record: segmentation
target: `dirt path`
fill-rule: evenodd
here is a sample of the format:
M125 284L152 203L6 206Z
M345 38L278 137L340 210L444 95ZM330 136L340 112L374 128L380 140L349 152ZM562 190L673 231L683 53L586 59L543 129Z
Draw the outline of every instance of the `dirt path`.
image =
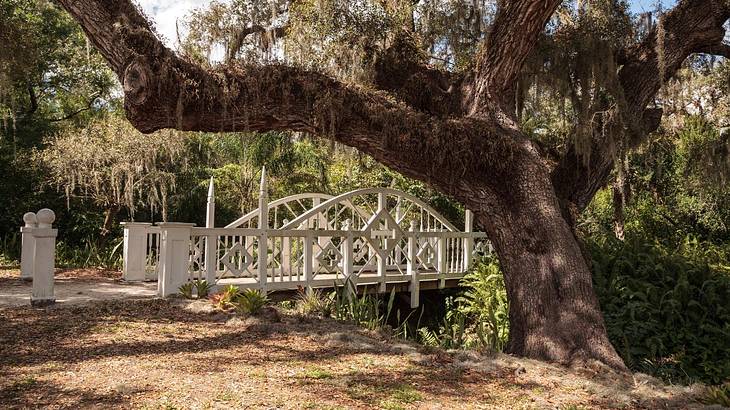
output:
M54 288L57 304L61 305L85 303L89 301L142 298L151 298L156 297L157 283L128 283L121 281L121 275L117 272L78 269L76 270L59 270L56 274ZM31 282L19 280L19 272L15 270L0 270L0 306L23 306L30 305Z
M497 409L668 408L684 409L702 406L692 400L699 392L698 388L668 387L647 376L618 374L601 367L570 369L504 355L484 355L428 349L333 320L302 316L292 311L268 308L265 315L247 318L213 310L209 302L159 299L109 300L118 297L146 296L149 285L142 285L138 294L104 290L120 288L112 274L58 273L60 286L86 284L89 293L78 295L69 294L68 301L43 310L7 302L0 306L0 408L96 408L195 409L223 408L290 409L436 409L493 408ZM14 294L7 288L22 287L17 278L0 278L0 294Z

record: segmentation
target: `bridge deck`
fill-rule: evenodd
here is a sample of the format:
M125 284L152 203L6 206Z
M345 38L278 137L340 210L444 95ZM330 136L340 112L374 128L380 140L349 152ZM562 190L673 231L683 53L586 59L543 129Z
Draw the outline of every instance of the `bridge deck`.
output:
M430 289L450 287L456 287L463 276L463 273L450 273L440 274L434 271L418 271L419 289ZM266 290L295 290L301 287L307 287L307 282L303 275L298 276L285 274L281 276L269 277L266 286ZM313 288L332 288L336 286L341 286L346 282L342 274L326 273L315 274L309 284ZM411 280L411 276L402 274L398 271L387 271L385 277L385 282L388 290L394 287L407 290ZM260 288L257 279L250 277L232 277L219 279L217 283L220 286L234 285L243 288ZM374 272L368 272L360 275L356 283L359 288L372 288L380 284L380 277Z

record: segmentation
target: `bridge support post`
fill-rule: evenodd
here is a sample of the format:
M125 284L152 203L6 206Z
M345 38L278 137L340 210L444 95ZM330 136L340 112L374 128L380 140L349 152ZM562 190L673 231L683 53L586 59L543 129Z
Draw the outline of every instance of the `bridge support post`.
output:
M303 269L305 278L305 282L306 286L305 290L308 294L312 291L313 269L313 242L314 240L312 231L304 231L304 235L303 239L304 243L303 250Z
M474 241L470 234L473 232L473 214L468 208L465 212L465 227L464 231L467 235L464 237L463 244L463 266L462 271L466 272L470 269L472 261L472 253L474 245Z
M446 245L447 241L447 238L443 236L438 236L437 257L437 269L439 280L439 288L441 289L445 288L445 277L446 271L447 253L447 249ZM438 230L443 233L445 231L442 229Z
M293 273L291 270L291 237L285 236L281 238L281 251L280 255L281 261L281 278L288 277L291 279L293 277ZM282 221L283 227L289 222L286 218Z
M411 221L410 226L410 233L407 244L407 274L410 275L410 304L411 308L416 308L419 306L420 290L420 280L418 272L417 250L416 225L416 221Z
M387 271L387 259L388 255L381 251L378 251L376 256L377 264L377 271L379 283L379 293L385 293L387 289L386 279ZM378 192L378 207L377 212L379 213L383 210L387 210L387 206L386 195L382 192ZM383 226L378 226L377 229L382 230L386 228ZM382 240L387 241L387 238Z
M259 220L258 227L260 231L258 242L258 275L260 290L265 293L267 290L268 268L268 235L266 231L269 227L268 214L268 200L267 183L265 167L262 167L262 171L260 184L259 201Z
M159 223L161 230L161 242L159 264L160 277L158 280L158 295L162 297L166 297L177 293L180 286L184 284L188 279L189 272L190 254L191 231L194 224L188 223Z
M217 255L218 235L208 234L205 239L205 278L209 285L214 285L217 279L216 274L218 260ZM215 226L215 198L214 179L212 176L210 179L207 201L206 214L206 228L213 229Z
M342 272L345 279L347 282L349 280L356 293L357 287L357 277L353 273L353 234L351 228L351 224L350 220L347 220L342 223L342 230L346 231L342 244Z

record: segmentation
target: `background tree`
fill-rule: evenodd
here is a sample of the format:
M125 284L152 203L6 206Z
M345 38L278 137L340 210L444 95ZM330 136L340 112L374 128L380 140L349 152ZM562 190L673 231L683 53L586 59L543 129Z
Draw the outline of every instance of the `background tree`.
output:
M49 147L42 152L42 161L50 170L50 182L61 188L69 201L74 196L90 200L104 211L104 220L99 237L103 241L117 222L117 213L126 208L132 218L138 205L144 204L154 213L158 208L164 222L168 220L168 195L174 190L176 181L173 169L178 162L182 162L184 145L180 133L170 130L147 135L139 133L126 121L115 116L110 116L92 122L80 131L73 129L63 131L48 142Z
M343 26L377 40L349 44L363 70L342 70L320 67L327 74L289 65L246 63L209 67L178 56L160 42L150 24L129 1L60 0L63 5L81 25L123 84L127 117L140 131L150 132L163 128L206 131L298 131L329 138L372 155L375 159L408 176L425 181L474 210L477 222L488 234L500 256L510 303L510 353L564 362L597 359L619 368L624 366L608 339L591 281L591 274L573 232L578 216L599 189L608 183L617 158L646 140L648 133L658 127L662 110L653 103L658 91L675 73L689 55L700 52L725 54L723 26L730 15L730 7L721 0L682 0L641 36L628 35L624 42L612 42L609 33L600 32L595 47L580 47L578 53L597 50L601 56L612 56L615 64L576 65L569 79L576 81L571 109L582 114L583 122L570 131L562 150L554 151L519 126L524 87L519 87L522 72L543 36L557 42L561 34L569 38L584 31L569 29L598 13L608 23L625 20L623 4L606 1L569 3L566 9L580 18L560 19L561 1L523 0L497 3L493 18L476 30L474 53L460 71L440 70L427 64L432 56L423 50L457 49L456 44L427 45L418 41L419 17L412 2L392 1L341 8L336 1L294 3L313 14L310 20L290 7L290 23L303 20L305 28L323 24L322 44L337 40ZM365 19L372 11L389 15L387 31L368 33ZM541 63L548 68L553 65L549 59ZM589 66L591 75L579 72ZM363 83L359 87L342 79Z

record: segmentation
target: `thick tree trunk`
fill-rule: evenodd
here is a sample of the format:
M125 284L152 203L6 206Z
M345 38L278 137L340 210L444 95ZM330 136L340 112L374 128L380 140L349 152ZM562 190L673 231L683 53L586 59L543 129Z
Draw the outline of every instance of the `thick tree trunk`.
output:
M563 217L556 197L546 175L527 171L519 183L512 185L514 192L512 203L506 204L506 218L477 214L478 222L487 227L502 264L510 306L510 338L507 349L511 354L567 364L584 363L596 360L618 369L626 368L608 339L600 307L593 289L591 273L575 237L567 222Z

